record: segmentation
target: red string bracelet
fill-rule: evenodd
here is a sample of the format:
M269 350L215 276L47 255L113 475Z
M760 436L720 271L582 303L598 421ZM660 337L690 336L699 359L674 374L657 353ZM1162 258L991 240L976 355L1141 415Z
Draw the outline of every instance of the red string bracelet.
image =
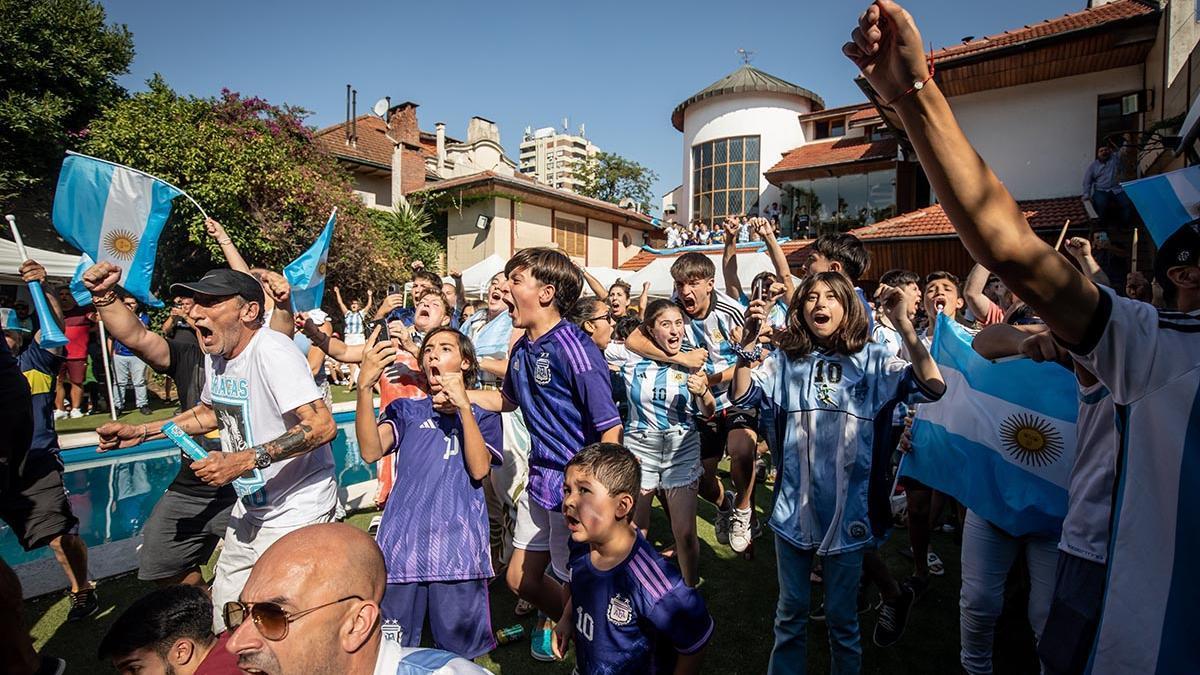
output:
M922 89L933 79L936 71L935 67L933 47L931 42L930 49L930 53L928 61L929 70L929 74L927 78L921 81L917 81L907 90L895 97L885 103L884 106L890 108L898 101Z

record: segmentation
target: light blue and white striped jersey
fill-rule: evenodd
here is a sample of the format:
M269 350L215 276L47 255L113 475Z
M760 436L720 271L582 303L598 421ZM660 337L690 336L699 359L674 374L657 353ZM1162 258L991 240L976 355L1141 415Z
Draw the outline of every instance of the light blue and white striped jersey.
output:
M348 312L344 315L344 335L363 335L365 330L365 318L363 310Z
M689 348L703 348L708 350L709 356L705 371L711 374L718 373L735 366L737 362L737 356L733 349L735 343L734 328L740 328L744 323L745 306L727 295L714 290L707 315L701 318L692 318L682 311L682 305L674 294L671 299L679 305L685 322L684 343ZM716 410L720 411L730 406L728 383L711 387L716 401Z
M1200 600L1200 579L1195 572L1200 553L1197 534L1200 529L1200 398L1200 318L1188 314L1156 310L1152 305L1117 296L1111 289L1099 285L1100 301L1081 343L1070 347L1076 359L1090 370L1110 392L1116 411L1119 440L1116 492L1108 552L1108 581L1090 671L1091 675L1194 672L1200 660L1200 641L1196 640L1194 610Z
M489 321L487 317L487 310L483 309L474 313L460 324L458 330L471 339L477 358L505 359L508 355L513 326L511 316L506 312L501 312ZM500 378L479 368L478 379L480 385L499 386Z
M881 321L876 321L872 330L872 341L886 348L890 355L908 361L906 350L900 333L895 329L886 325ZM895 407L892 417L892 426L899 426L904 424L904 419L908 412L908 407L902 403Z
M887 442L892 409L897 402L913 403L939 398L921 387L909 364L878 344L868 343L854 355L828 354L817 351L799 358L789 358L783 350L774 350L752 374L752 387L735 405L772 410L775 420L773 447L781 448L780 470L770 524L775 533L799 548L824 555L860 549L872 543L872 530L868 515L868 484L875 442Z
M631 430L668 430L694 427L693 417L700 413L692 395L687 388L688 370L680 366L659 362L639 356L620 345L609 344L605 352L609 364L617 366L627 391L629 404L629 416L625 426Z

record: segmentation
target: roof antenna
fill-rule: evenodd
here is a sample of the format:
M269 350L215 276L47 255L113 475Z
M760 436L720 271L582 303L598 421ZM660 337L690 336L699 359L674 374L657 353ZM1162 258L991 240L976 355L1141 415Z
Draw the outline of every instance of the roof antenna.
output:
M756 52L747 50L743 48L739 48L736 50L739 56L746 65L750 64Z

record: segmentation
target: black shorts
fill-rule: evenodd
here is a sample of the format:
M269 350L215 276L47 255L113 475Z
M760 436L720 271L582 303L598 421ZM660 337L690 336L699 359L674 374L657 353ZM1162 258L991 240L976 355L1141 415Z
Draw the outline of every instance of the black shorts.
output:
M168 489L156 504L143 529L144 540L139 552L138 578L143 581L156 581L181 575L208 562L217 544L224 536L234 501L192 496Z
M1099 625L1106 580L1106 565L1060 551L1056 571L1056 581L1051 603L1037 651L1047 675L1065 675L1085 672Z
M7 523L22 546L28 552L46 545L60 535L77 533L79 522L72 511L62 477L63 465L56 453L26 459L16 473L12 474L0 500L0 517Z
M701 460L705 460L723 457L725 453L728 433L733 430L740 429L747 429L753 432L757 431L759 411L753 408L730 407L718 412L711 418L695 417L697 426L700 433L701 449Z

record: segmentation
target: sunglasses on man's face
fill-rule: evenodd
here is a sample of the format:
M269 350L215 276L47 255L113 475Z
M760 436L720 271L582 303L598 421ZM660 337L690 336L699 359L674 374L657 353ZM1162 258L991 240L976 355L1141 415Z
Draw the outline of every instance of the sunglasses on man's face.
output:
M249 617L261 635L268 640L280 641L286 638L291 623L317 610L350 600L365 600L361 596L351 595L320 605L294 613L288 612L274 602L244 603L236 600L225 603L223 610L223 619L228 630L232 633Z

